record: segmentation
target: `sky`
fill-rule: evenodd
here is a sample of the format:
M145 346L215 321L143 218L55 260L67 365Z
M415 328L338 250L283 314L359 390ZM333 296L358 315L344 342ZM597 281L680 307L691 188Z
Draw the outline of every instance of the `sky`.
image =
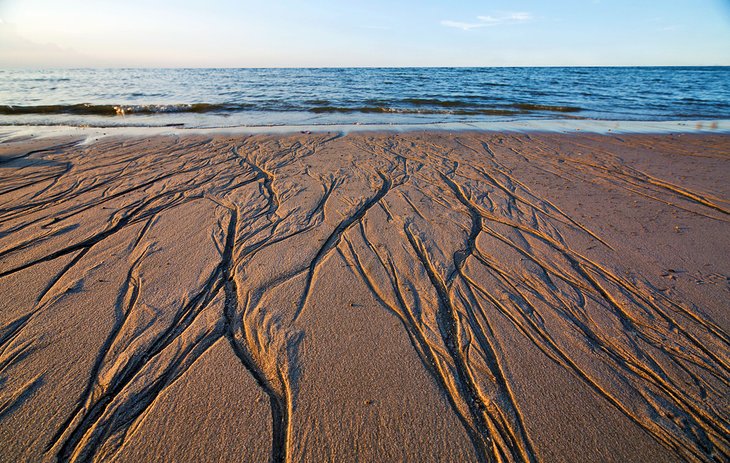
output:
M528 66L663 65L730 65L730 0L631 0L473 1L439 0L406 1L390 0L197 0L0 0L0 67L334 67L357 66Z

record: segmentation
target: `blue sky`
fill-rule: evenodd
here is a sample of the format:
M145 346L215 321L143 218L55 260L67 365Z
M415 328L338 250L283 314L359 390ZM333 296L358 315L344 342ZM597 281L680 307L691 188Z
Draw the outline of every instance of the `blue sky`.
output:
M654 1L632 0L472 1L427 0L419 1L243 0L170 1L118 0L0 0L0 67L150 66L183 67L380 66L518 66L541 65L730 65L730 0L674 0Z

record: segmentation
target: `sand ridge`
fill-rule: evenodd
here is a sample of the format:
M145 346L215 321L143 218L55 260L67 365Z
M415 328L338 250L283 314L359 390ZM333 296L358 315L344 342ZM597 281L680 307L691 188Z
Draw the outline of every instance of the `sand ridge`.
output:
M730 194L726 186L728 135L582 135L415 131L407 133L343 133L108 137L91 144L72 136L9 140L0 145L0 435L2 460L127 461L158 447L171 460L219 460L241 451L240 459L277 461L642 461L721 461L730 455L728 412L728 237ZM223 427L193 425L201 416L227 420ZM242 425L231 426L235 416L246 416Z

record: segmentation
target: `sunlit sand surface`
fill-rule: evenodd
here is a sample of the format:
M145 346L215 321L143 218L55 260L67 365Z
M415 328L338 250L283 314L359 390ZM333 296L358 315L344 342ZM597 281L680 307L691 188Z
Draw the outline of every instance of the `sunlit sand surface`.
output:
M726 461L730 456L728 321L730 258L730 136L721 134L601 135L416 132L398 134L365 132L345 134L129 136L104 138L92 143L75 135L10 140L0 144L0 461L664 461Z

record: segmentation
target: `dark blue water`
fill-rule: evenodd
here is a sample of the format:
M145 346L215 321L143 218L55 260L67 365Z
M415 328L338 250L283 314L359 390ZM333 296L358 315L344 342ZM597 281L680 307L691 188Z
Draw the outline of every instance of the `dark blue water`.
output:
M104 126L127 125L179 125L201 127L248 125L394 123L398 124L533 119L669 120L730 119L730 67L662 67L658 68L495 68L279 69L84 69L62 70L0 70L0 124L62 124Z

